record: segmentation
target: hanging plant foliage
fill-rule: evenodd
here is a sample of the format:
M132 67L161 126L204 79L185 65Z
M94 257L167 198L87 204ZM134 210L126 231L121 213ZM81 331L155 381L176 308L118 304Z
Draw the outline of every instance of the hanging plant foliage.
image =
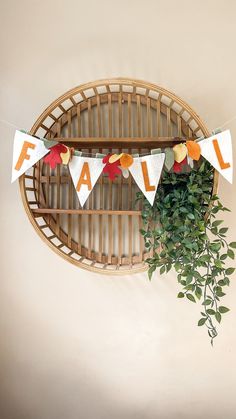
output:
M215 218L220 212L229 211L220 201L218 196L212 194L214 168L207 162L201 160L197 166L187 173L163 172L162 180L158 187L153 206L152 207L140 191L137 195L137 200L143 200L142 212L143 226L141 233L144 238L146 250L151 252L152 256L146 260L149 267L148 274L150 279L158 267L161 274L167 273L172 269L176 270L178 282L182 288L177 298L185 298L194 303L199 300L202 304L201 315L197 326L206 326L212 343L217 334L216 324L221 322L222 315L230 310L221 303L221 298L225 296L225 289L230 283L230 276L234 271L234 267L228 267L227 259L234 259L234 250L236 246L236 242L227 243L226 236L228 228L222 226L223 221Z

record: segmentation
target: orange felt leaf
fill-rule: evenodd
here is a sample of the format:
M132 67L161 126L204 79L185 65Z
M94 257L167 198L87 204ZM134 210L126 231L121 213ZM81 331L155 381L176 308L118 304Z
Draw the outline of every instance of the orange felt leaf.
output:
M190 157L194 160L198 160L200 159L201 151L200 145L196 142L191 140L187 141L186 140L186 144L188 152L189 157Z
M123 153L121 157L120 158L120 163L121 167L125 169L130 167L132 165L133 161L133 157L129 154Z

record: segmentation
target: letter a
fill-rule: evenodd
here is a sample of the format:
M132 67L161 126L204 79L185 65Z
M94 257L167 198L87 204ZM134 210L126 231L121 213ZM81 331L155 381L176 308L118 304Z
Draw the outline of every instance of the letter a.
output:
M93 190L92 189L91 179L90 175L90 171L88 162L84 162L81 172L79 180L77 184L76 190L79 192L82 185L82 184L87 185L89 191Z
M155 186L151 185L150 184L149 176L147 167L147 163L146 161L142 161L141 164L142 170L144 181L144 183L146 191L155 191Z

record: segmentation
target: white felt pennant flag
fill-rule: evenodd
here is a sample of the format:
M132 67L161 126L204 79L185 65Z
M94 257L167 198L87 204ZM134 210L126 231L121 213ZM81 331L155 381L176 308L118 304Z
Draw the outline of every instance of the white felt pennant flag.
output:
M233 178L233 168L232 145L230 131L226 130L221 133L219 133L203 140L199 141L199 144L201 148L201 154L205 159L209 161L214 168L227 180L232 184Z
M69 167L72 178L77 194L79 200L82 207L86 201L98 179L103 169L104 165L101 158L93 158L77 156L74 156L69 164Z
M138 157L134 158L133 164L129 168L130 172L138 186L145 196L151 205L153 205L154 200L159 181L161 174L165 158L165 153L158 153L160 154L149 155L142 157Z
M43 141L32 136L17 130L14 137L13 156L12 174L12 178L11 182L13 182L18 178L36 163L50 151L46 148Z

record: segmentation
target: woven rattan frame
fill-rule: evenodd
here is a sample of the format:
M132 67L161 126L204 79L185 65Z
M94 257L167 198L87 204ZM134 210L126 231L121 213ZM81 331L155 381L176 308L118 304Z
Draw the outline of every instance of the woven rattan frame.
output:
M125 179L118 177L112 184L105 175L101 175L83 210L79 205L68 169L59 166L53 171L40 160L32 169L20 178L20 189L25 209L32 224L39 235L53 250L65 259L78 266L93 271L109 274L125 274L146 270L145 260L149 255L144 248L143 239L139 233L142 223L139 209L134 205L137 188L131 177ZM182 138L193 138L210 135L207 128L197 114L181 99L172 93L156 85L143 81L124 78L115 78L88 83L77 87L67 92L52 103L37 120L30 131L31 134L60 141L88 153L125 151L142 154L153 148L171 146ZM215 171L213 193L217 191L218 175Z

